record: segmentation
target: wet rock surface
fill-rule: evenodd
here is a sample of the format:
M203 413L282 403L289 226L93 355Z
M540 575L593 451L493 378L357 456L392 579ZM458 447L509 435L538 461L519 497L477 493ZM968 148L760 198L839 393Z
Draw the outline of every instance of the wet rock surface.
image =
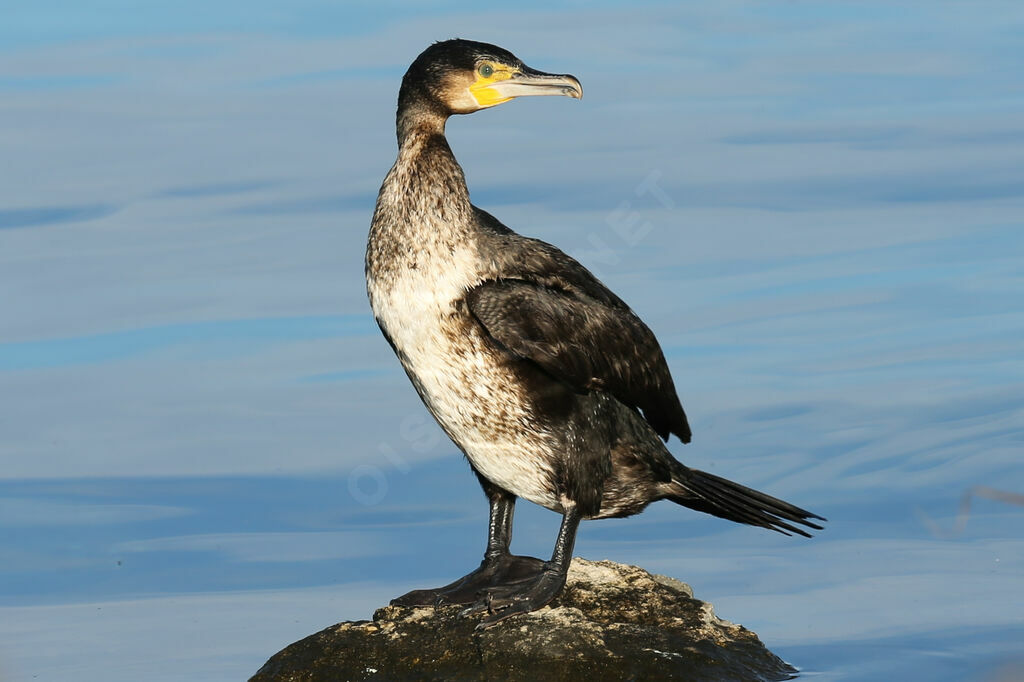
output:
M792 678L796 671L765 648L753 632L716 617L710 604L694 599L688 586L674 579L653 575L635 566L574 558L564 592L549 607L509 619L483 632L474 631L479 618L460 618L460 607L418 608L388 606L377 610L370 621L343 622L300 640L275 655L251 678L251 682L287 681L320 682L347 680L528 680L540 682L591 680L780 680Z

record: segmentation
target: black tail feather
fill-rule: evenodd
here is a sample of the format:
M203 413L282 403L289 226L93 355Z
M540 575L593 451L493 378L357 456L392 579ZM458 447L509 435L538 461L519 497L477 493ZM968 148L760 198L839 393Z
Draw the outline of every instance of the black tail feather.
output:
M827 520L822 517L781 500L718 476L679 465L678 469L673 472L673 487L680 489L678 493L669 494L669 499L683 506L737 522L771 529L786 535L793 533L808 537L812 537L808 532L788 522L792 522L816 530L824 528L808 519Z

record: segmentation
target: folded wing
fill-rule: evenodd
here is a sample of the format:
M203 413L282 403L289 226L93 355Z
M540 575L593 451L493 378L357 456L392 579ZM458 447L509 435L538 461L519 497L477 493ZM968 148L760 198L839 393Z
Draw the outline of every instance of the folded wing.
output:
M638 410L664 440L673 432L685 443L690 441L691 432L662 351L652 332L632 311L583 268L573 261L576 270L567 281L564 261L558 278L521 271L514 277L503 277L483 282L468 292L466 299L469 309L497 344L510 353L533 362L553 377L579 392L596 391L607 392L623 403Z

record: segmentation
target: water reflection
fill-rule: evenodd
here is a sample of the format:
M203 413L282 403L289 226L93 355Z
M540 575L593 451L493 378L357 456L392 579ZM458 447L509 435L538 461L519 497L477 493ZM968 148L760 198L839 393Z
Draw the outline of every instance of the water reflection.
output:
M83 598L114 614L126 609L183 618L228 603L248 617L271 620L283 600L294 599L297 618L309 632L339 619L367 617L374 606L408 588L449 578L478 559L487 507L464 463L454 456L403 474L389 470L387 493L379 504L366 506L346 495L345 476L298 478L285 477L13 482L0 484L6 538L2 564L7 615L44 627L51 616L81 617ZM977 664L1012 650L1024 629L1016 609L978 608L1002 603L1019 588L1024 541L1014 537L1020 514L984 507L957 542L932 538L905 501L865 493L857 503L816 503L836 521L829 531L810 542L736 527L665 504L656 504L640 517L583 524L578 554L637 563L653 571L683 577L726 618L740 621L760 633L777 653L826 679L869 679L922 669L929 679L952 680L977 673ZM555 515L523 504L517 519L516 551L543 554L558 526ZM261 625L262 641L301 629ZM158 629L170 632L187 624L165 619ZM112 635L117 626L108 613L99 625ZM7 625L12 642L27 636L22 629Z
M952 539L962 535L965 530L971 514L971 505L974 498L993 500L1017 506L1024 507L1024 494L1014 493L983 486L975 486L965 491L961 497L955 521L953 527L948 530L940 526L930 517L922 511L918 509L918 516L934 536L941 539Z
M95 220L109 215L116 211L118 207L107 205L99 204L95 205L65 206L45 206L7 210L0 210L0 229L24 228Z

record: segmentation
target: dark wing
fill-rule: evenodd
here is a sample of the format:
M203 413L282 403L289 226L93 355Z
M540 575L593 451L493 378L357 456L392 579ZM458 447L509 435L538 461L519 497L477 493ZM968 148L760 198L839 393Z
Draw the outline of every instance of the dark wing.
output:
M658 434L667 441L670 431L684 442L690 442L691 432L663 354L652 332L633 312L578 263L543 242L525 240L518 244L517 274L483 282L469 291L466 298L469 309L494 340L509 352L532 361L549 374L580 392L601 391L611 394L622 403L639 410ZM543 262L555 267L530 268L529 264L539 265Z

